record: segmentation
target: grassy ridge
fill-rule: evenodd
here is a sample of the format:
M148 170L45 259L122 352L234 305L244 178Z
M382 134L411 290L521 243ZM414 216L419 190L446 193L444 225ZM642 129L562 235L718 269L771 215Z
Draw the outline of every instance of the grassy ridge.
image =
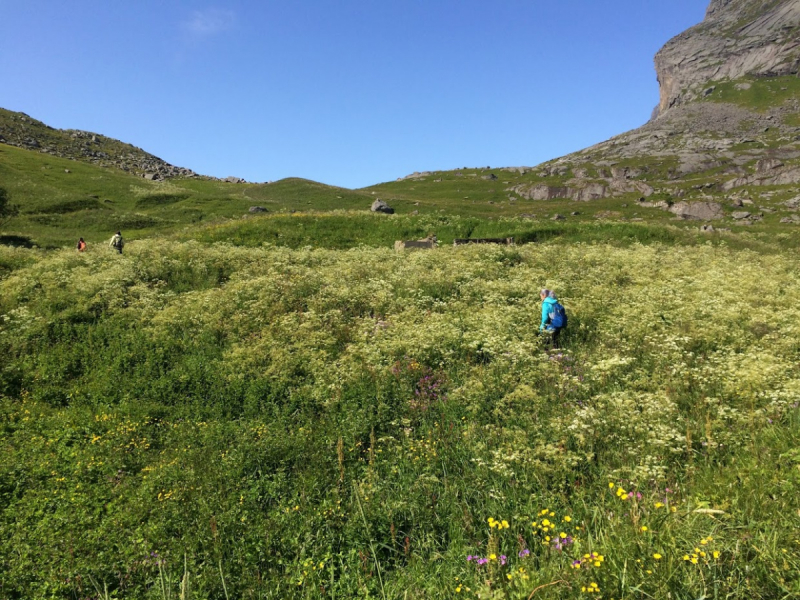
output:
M527 598L538 587L537 597L776 598L800 593L798 402L800 395L797 258L702 245L694 248L546 243L517 248L468 247L407 254L375 249L319 250L154 241L131 243L124 254L2 250L7 273L0 284L2 367L0 414L0 594L10 598L92 598L106 585L112 597L165 598L186 582L192 598L430 597ZM538 335L538 289L545 285L559 290L571 317L562 352L546 352Z

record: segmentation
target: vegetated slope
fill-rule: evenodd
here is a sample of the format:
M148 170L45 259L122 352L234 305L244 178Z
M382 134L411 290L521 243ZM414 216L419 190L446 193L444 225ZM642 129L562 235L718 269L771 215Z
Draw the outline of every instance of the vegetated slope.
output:
M106 587L111 597L162 598L187 586L197 598L450 598L459 595L511 599L577 597L596 586L603 597L780 598L800 593L798 531L800 356L798 257L789 253L767 257L710 246L695 248L544 244L516 248L462 247L413 254L371 249L341 251L246 248L155 240L131 243L124 254L25 251L0 248L0 260L12 270L0 282L0 498L0 595L13 599L90 597ZM556 288L571 317L564 350L547 352L538 334L540 287Z
M66 159L0 144L0 187L6 189L11 199L20 209L20 215L3 224L3 235L26 239L41 246L73 245L80 236L92 244L106 240L119 228L128 239L174 232L188 226L215 219L238 219L249 214L249 208L257 206L270 212L305 210L312 206L320 210L368 208L372 200L370 195L298 179L288 179L268 184L237 184L202 178L174 178L167 181L150 181L121 170Z
M23 113L10 111L0 108L0 143L27 149L62 158L94 164L105 167L112 167L139 175L149 175L156 178L183 177L192 177L197 175L189 169L174 166L151 154L129 144L95 133L77 130L63 130L53 128Z

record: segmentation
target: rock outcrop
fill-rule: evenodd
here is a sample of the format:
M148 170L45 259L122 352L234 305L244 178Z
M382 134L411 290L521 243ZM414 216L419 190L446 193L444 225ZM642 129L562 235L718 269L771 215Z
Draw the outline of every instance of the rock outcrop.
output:
M644 197L648 197L653 194L653 188L644 182L622 178L608 178L589 182L577 177L559 186L545 184L521 185L514 186L506 189L525 199L536 200L570 199L577 201L589 201L604 198L621 196L627 193L637 193Z
M670 40L656 55L655 63L660 89L660 99L656 114L661 117L674 107L713 91L708 85L710 81L741 78L745 76L769 76L797 74L800 62L800 3L796 0L712 0L703 22Z
M706 220L716 220L724 217L724 213L721 205L714 202L695 202L691 203L685 202L680 202L667 209L681 219Z

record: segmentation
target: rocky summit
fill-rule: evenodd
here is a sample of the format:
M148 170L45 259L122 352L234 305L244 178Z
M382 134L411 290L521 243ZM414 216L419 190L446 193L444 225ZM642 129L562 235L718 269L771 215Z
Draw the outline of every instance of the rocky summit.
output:
M660 88L660 101L656 112L660 117L674 107L711 93L715 90L706 86L708 82L714 80L733 80L748 76L769 77L797 74L800 60L800 3L795 0L712 0L703 22L670 40L656 55L655 62Z

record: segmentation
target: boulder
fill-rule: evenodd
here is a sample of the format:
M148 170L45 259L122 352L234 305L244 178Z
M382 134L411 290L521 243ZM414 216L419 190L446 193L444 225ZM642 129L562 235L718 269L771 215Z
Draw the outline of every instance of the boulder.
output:
M566 217L560 214L554 214L551 218L551 220L557 221L560 220L565 220L566 218Z
M253 206L249 208L249 212L252 213L264 213L268 212L268 209L264 207L258 206Z
M389 206L386 202L380 199L376 199L372 204L370 210L373 212L377 212L387 214L394 214L394 209Z
M706 220L714 220L723 218L724 215L722 207L719 203L713 202L687 202L683 201L670 206L668 210L681 219Z
M731 214L732 219L739 220L748 219L751 215L752 214L746 211L736 211Z

